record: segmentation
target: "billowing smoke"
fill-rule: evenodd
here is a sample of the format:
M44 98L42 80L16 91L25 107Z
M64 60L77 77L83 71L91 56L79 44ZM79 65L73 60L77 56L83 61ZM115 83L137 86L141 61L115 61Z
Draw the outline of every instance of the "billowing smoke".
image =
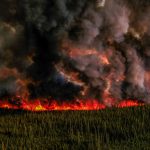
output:
M0 97L19 96L31 99L38 98L44 98L62 100L82 99L95 98L100 100L109 105L112 99L119 101L123 99L133 99L149 102L150 90L150 1L144 0L84 0L80 1L74 0L13 0L2 0L0 8L1 12L0 17Z

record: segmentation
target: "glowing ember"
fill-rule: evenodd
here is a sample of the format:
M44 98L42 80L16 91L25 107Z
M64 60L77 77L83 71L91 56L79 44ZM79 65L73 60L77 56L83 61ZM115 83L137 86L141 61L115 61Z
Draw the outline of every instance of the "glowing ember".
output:
M34 112L41 111L49 111L60 110L58 111L65 110L100 110L105 109L108 107L102 103L101 103L97 100L88 100L84 101L80 100L77 100L71 103L69 102L63 102L59 104L57 101L48 102L41 102L40 100L30 101L23 100L20 104L13 104L12 102L1 100L0 103L0 108L7 109L17 109L31 111L36 111ZM140 106L144 105L144 104L137 101L127 100L121 102L118 104L112 106L119 108L127 107Z

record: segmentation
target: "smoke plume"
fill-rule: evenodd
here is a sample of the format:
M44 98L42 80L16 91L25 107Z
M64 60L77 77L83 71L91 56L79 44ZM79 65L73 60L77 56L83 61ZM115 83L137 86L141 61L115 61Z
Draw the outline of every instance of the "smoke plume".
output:
M61 100L86 99L92 98L101 100L108 105L111 104L112 100L119 101L125 99L142 100L140 101L150 102L150 14L150 1L144 0L107 0L103 1L99 0L83 0L81 1L73 0L2 0L0 8L1 12L0 17L0 98L15 96L28 97L29 99L42 98Z

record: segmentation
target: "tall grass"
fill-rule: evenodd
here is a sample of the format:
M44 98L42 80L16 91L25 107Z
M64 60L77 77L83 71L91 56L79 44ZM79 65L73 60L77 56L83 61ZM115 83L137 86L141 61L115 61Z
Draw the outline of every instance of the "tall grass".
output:
M42 112L37 113L33 112L29 112L9 110L0 110L0 149L5 150L69 150L131 150L150 150L150 107L148 106L144 106L142 107L131 108L117 109L109 109L98 111L76 111Z

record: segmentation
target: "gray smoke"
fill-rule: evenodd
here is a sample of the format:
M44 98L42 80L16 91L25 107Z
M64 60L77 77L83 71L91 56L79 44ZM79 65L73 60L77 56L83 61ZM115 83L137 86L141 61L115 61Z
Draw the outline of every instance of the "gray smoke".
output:
M66 99L85 98L96 98L103 100L109 97L117 100L128 99L134 99L149 102L150 90L150 72L150 2L146 0L107 0L102 4L95 0L84 0L80 1L74 0L14 0L2 0L1 4L0 25L0 97L22 93L28 91L29 97L34 98L38 97L43 98L53 98L62 100ZM71 72L77 73L76 79L83 84L77 84L73 80L73 76Z

